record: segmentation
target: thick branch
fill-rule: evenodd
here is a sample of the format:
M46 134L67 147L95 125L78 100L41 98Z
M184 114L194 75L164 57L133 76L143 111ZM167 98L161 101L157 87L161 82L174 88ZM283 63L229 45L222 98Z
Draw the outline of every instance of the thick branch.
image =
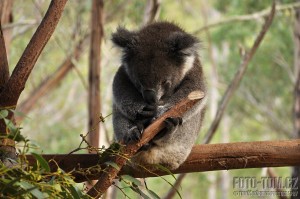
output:
M271 12L265 23L262 28L253 45L249 52L244 55L242 62L239 68L230 84L227 89L222 99L214 120L213 121L210 127L204 140L204 143L209 143L209 142L212 138L213 135L217 129L224 113L227 106L231 98L238 87L247 69L249 63L254 55L265 35L272 23L275 13L275 1L273 1Z
M120 169L126 164L127 160L131 158L138 150L142 146L150 141L158 132L162 130L165 126L164 122L166 118L171 117L182 117L184 113L188 110L197 102L204 97L204 93L200 91L196 91L191 93L188 97L180 102L156 120L148 127L144 131L141 139L138 143L130 144L126 146L121 148L120 153L122 156L116 155L111 162L114 162ZM100 197L111 185L113 181L116 177L119 171L119 170L111 166L107 166L107 168L103 170L99 173L99 179L95 186L89 190L88 194L93 197Z
M68 0L52 0L48 10L43 19L41 23L34 34L24 52L13 71L11 76L2 92L0 94L1 103L0 101L0 107L15 106L18 100L21 93L25 87L26 82L38 58L44 47L50 38L55 29L62 14L65 5Z
M206 171L225 170L251 168L273 167L294 166L300 166L300 139L296 139L294 140L268 141L250 142L211 144L198 145L194 146L187 160L177 169L171 172L175 174L181 173L202 172ZM106 168L103 162L99 162L99 156L96 154L73 154L71 155L42 155L47 160L55 160L62 169L68 172L74 170L72 173L78 183L79 182L97 179L100 177L99 168L89 169L89 174L82 172L86 169L98 165L102 168ZM165 175L169 175L164 171L160 171L158 170L149 172L145 171L137 171L130 167L126 166L120 171L119 175L127 174L137 178L146 177L151 177ZM31 166L35 162L34 157L28 154L27 158Z

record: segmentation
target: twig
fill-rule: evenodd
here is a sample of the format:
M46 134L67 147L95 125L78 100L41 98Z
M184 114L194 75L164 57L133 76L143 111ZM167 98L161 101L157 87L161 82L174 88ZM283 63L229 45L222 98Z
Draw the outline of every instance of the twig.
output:
M265 9L256 13L245 15L234 16L232 17L226 18L221 20L204 26L194 32L194 34L198 34L206 29L210 29L218 26L234 22L248 21L258 19L263 18L269 15L270 9L271 8L266 8L268 9ZM276 12L282 12L286 10L291 10L295 9L300 8L300 2L296 2L296 3L281 5L276 6Z
M242 62L230 85L228 87L222 99L216 115L214 120L211 125L204 139L204 143L209 143L212 138L213 135L216 131L222 118L229 101L239 85L247 69L249 63L254 55L265 35L267 31L271 25L275 14L275 1L273 1L273 3L271 11L269 16L266 20L264 25L263 25L262 29L256 39L250 51L243 56Z
M142 146L147 143L161 130L165 127L164 120L169 117L180 117L196 103L204 97L204 93L200 91L196 91L191 93L188 97L180 102L156 120L148 127L144 131L141 139L138 143L130 144L126 146L121 148L120 152L124 156L115 156L112 161L117 165L120 170L125 164L126 164L127 160L131 158L138 150ZM95 185L88 193L90 196L98 198L110 187L113 181L116 177L119 171L119 170L112 166L108 166L103 170L101 171L99 181Z

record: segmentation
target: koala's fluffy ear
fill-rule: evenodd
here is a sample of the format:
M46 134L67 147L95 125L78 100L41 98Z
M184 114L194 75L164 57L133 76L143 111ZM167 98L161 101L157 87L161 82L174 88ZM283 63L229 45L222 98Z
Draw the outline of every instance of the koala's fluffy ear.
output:
M177 31L178 32L173 32L169 37L167 41L167 43L170 49L173 53L177 53L183 55L190 55L196 53L198 49L199 44L199 40L195 37L185 33Z
M137 37L135 32L128 31L127 29L120 27L119 27L116 32L112 34L112 42L116 45L122 48L128 49L133 47L136 43L137 41Z

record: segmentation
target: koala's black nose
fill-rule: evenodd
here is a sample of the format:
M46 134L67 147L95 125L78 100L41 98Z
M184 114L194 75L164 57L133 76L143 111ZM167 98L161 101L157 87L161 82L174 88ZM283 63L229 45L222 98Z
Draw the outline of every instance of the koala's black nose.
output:
M155 91L153 90L144 90L142 94L143 94L143 97L146 102L151 105L156 104L157 102L157 96Z

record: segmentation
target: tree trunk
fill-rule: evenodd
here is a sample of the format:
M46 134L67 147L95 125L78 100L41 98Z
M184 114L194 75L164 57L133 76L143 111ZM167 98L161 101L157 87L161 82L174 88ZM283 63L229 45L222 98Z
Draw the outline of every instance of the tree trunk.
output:
M89 113L88 124L88 140L91 146L98 148L99 144L100 126L99 127L100 119L99 121L100 115L100 71L101 41L103 37L103 0L93 0L92 7L92 21L91 26L92 30L91 37L91 45L89 61L89 80L88 109Z

